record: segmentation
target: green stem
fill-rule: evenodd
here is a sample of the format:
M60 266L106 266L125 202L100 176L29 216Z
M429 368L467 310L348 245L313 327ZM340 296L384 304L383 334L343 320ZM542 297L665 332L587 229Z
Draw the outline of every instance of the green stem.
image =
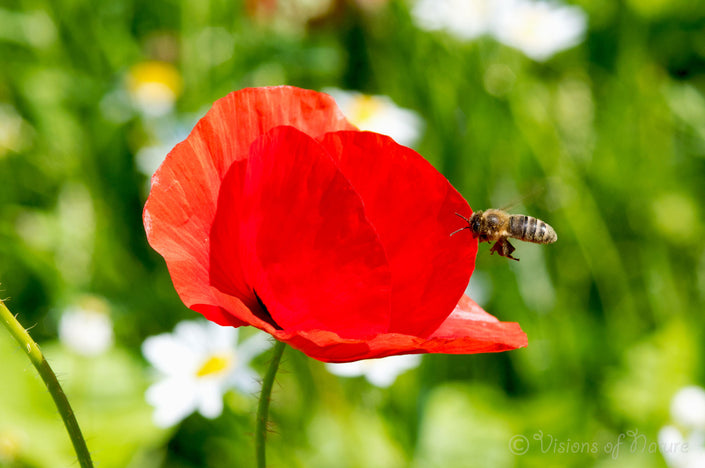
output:
M39 347L6 306L0 299L0 318L11 334L20 345L27 355L47 387L57 407L66 427L75 450L81 468L92 468L93 466L85 441L68 400L53 371L44 357Z
M258 468L265 468L266 464L265 444L267 431L267 423L271 392L275 376L283 353L286 346L284 342L277 341L273 350L273 355L270 364L263 381L257 413L255 435L255 446L257 465Z

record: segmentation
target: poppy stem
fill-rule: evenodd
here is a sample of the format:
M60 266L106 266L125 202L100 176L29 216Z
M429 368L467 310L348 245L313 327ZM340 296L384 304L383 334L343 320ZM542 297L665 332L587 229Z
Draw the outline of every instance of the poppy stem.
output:
M255 433L255 447L257 464L257 468L265 468L266 464L265 444L266 440L268 413L271 399L270 397L275 376L277 372L282 355L286 346L285 342L276 341L273 351L273 355L262 383L262 386L257 413Z
M57 407L67 429L81 468L92 468L93 466L88 449L70 404L55 374L46 360L37 343L33 340L25 329L6 306L0 298L0 319L25 352L43 380Z

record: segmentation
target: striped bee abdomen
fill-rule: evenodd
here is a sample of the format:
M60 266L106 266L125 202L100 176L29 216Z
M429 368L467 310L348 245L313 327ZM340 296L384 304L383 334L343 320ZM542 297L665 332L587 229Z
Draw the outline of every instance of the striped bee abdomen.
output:
M554 229L548 224L534 217L523 215L510 215L508 231L508 236L521 240L541 244L554 243L557 239L557 235Z

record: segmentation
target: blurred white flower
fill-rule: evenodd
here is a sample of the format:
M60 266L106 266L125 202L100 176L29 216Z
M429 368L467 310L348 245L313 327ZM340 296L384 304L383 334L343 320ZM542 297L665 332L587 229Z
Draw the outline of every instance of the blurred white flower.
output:
M134 106L143 114L148 117L158 117L168 114L173 109L176 99L181 92L182 82L181 77L176 68L168 62L154 61L146 61L135 65L130 69L127 79L128 91Z
M463 40L470 40L489 32L492 24L494 7L501 0L418 0L412 10L412 15L416 23L420 28L433 31L444 30Z
M499 42L519 50L529 57L537 61L545 61L558 52L572 47L578 44L583 40L587 25L587 16L579 7L562 5L552 2L525 0L502 0L497 2L496 16L493 20L492 34Z
M674 425L666 425L658 433L659 448L669 467L674 468L700 468L705 467L705 389L695 386L687 386L678 391L671 401L671 415Z
M696 431L685 437L681 430L674 426L669 426L662 427L658 434L658 445L664 459L670 468L700 468L705 467L705 442L702 431Z
M422 119L413 111L399 107L387 96L368 95L357 92L332 88L323 90L332 96L343 113L349 121L360 129L388 135L401 145L411 146L419 139L423 125Z
M443 30L462 40L471 40L488 33L501 43L519 50L532 59L538 61L545 61L556 53L579 44L584 38L587 25L587 16L581 8L574 6L566 6L556 2L536 0L419 0L414 6L412 14L416 23L420 28L428 30Z
M676 424L690 430L694 429L705 430L705 389L697 386L688 386L679 390L673 398L671 404L671 417Z
M214 418L222 414L224 393L232 388L244 393L253 393L259 389L259 377L249 366L251 360L272 345L266 334L259 333L238 344L238 329L203 321L184 321L176 325L173 333L166 333L147 338L142 345L143 355L160 374L159 380L148 388L146 395L147 402L156 408L153 417L156 426L169 427L176 424L195 411L208 418Z
M109 314L109 307L103 299L97 297L89 296L82 299L78 304L65 309L60 319L58 332L61 343L76 353L86 356L96 356L106 351L113 343L113 326Z
M364 376L372 384L378 387L385 388L393 384L397 377L408 370L418 367L421 361L421 355L398 355L383 358L364 360L342 363L326 363L326 367L328 371L338 376L345 377L353 377Z

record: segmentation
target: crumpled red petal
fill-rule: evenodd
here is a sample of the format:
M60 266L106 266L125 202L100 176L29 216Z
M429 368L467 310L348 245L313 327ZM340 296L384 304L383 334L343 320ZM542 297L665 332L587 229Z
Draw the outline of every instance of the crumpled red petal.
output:
M355 128L346 120L330 96L312 91L286 86L261 88L250 88L234 92L215 102L210 111L198 123L187 139L176 146L153 176L150 194L143 213L146 234L150 245L165 258L175 288L185 305L219 324L244 325L231 314L251 315L245 304L231 304L231 309L226 312L217 306L209 285L210 249L210 232L215 213L221 181L233 162L247 157L254 140L276 126L291 125L314 137L338 130L351 130Z
M455 354L466 354L500 352L527 346L527 336L516 322L501 322L486 312L470 298L464 295L448 318L429 338L393 333L388 333L354 339L344 339L331 332L324 330L314 330L293 334L271 329L266 330L277 338L300 350L311 357L326 362L346 362L404 354L436 353Z

